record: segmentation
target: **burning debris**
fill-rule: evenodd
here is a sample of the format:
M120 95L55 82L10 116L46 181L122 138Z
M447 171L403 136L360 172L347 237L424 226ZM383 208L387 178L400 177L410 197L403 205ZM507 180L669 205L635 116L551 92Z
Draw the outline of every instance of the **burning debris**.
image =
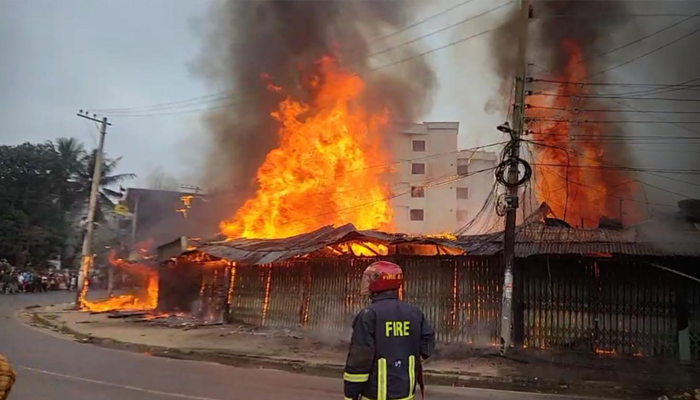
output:
M80 309L93 312L106 312L119 310L126 311L153 310L157 308L158 302L159 282L157 269L145 264L137 263L133 263L117 258L114 251L109 254L109 263L132 277L137 285L142 286L138 293L118 295L101 301L91 301L87 299L87 286L86 284L80 298Z

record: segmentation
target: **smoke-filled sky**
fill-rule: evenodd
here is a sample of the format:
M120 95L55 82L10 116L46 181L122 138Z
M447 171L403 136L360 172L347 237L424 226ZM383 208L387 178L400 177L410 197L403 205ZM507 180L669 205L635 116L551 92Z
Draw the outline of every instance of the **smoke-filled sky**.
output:
M202 55L212 57L211 63L225 62L228 55L205 53L215 26L211 9L222 3L211 0L123 0L118 2L109 0L34 2L10 0L0 3L0 142L14 144L26 141L41 141L63 136L76 136L92 147L96 139L96 127L74 116L79 108L97 109L138 107L182 100L230 89L224 80L206 79L202 71ZM506 118L506 107L490 34L485 34L428 55L423 58L434 71L436 83L431 109L416 117L417 121L426 120L461 121L460 146L467 147L500 141L501 136L493 129ZM202 183L199 172L211 153L207 152L212 135L206 133L211 127L199 113L130 118L115 116L107 141L107 153L112 156L123 156L121 172L136 172L140 176L133 184L144 185L150 172L160 167L183 183ZM692 79L699 66L695 57L698 39L694 36L613 71L605 77L608 81L672 83ZM370 52L380 51L486 11L502 3L491 0L474 0L418 27L371 45ZM414 52L423 52L503 24L512 5L416 42ZM614 48L679 20L684 17L634 17L606 30L597 49ZM639 163L664 168L693 168L696 146L647 146L638 145L632 155ZM600 60L603 67L629 60L697 28L700 21L692 20L675 28L612 54ZM393 25L401 26L427 17L463 2L459 0L401 1L404 8ZM700 5L695 2L664 2L639 1L626 3L626 12L633 14L693 14L700 11ZM665 125L634 125L635 134L693 135L676 127ZM648 176L649 182L690 195L700 196L700 188ZM180 107L144 111L148 114L198 110L213 103L195 103ZM384 53L371 61L374 65L384 65L406 57L405 51ZM651 196L667 203L679 199L651 188ZM646 103L638 106L659 109L666 104ZM537 23L566 24L566 20L537 21ZM380 34L390 33L394 29L389 22ZM532 53L529 61L537 63L539 55ZM598 12L591 7L589 16ZM401 68L412 61L395 66ZM235 38L244 41L252 38Z
M142 107L196 97L228 89L215 89L198 73L201 54L212 26L211 11L216 1L160 0L145 2L134 0L115 2L109 0L44 2L10 1L0 2L0 121L0 142L10 144L48 140L63 136L75 136L90 146L96 145L97 133L95 126L74 116L78 109L102 109ZM204 108L210 103L148 111L139 114L152 114L172 112L177 114L134 118L113 116L105 151L112 156L123 156L120 171L138 173L137 185L145 185L149 174L160 166L183 183L196 183L197 172L206 154L203 150L206 126L200 113L178 114L178 112ZM504 117L484 116L480 93L487 94L498 81L489 75L488 40L481 38L426 57L440 80L448 83L437 90L434 109L416 120L459 120L463 121L461 145L473 144L476 130L491 127ZM387 46L396 45L489 8L491 1L476 0L445 15L386 41ZM498 19L484 17L465 26L443 32L419 43L418 49L422 51L491 25ZM405 14L403 24L429 16L462 1L442 0L404 2L413 15ZM376 59L378 64L389 63L406 53L385 53ZM377 52L384 48L381 42L371 48ZM455 66L469 60L467 65Z

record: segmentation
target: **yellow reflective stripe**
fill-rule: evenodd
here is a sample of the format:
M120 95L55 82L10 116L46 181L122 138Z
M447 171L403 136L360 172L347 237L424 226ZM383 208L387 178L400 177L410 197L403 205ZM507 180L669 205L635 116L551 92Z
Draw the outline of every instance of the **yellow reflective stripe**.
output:
M386 359L380 358L378 361L378 377L377 396L377 400L387 400L387 368Z
M343 378L344 380L349 382L358 383L367 382L369 378L369 374L356 374L344 373Z
M399 399L388 399L391 400L413 400L415 399L415 395L413 395ZM372 400L374 399L370 399L364 396L361 396L361 400Z
M409 392L409 397L413 395L414 394L415 386L415 356L410 354L409 359L409 379L410 383Z
M346 397L344 397L344 400L353 400L353 399Z

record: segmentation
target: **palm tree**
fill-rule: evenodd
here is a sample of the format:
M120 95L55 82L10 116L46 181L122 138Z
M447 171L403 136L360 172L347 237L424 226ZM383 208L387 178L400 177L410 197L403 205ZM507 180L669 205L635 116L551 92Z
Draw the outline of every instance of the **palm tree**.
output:
M62 170L69 178L75 178L82 167L82 161L84 158L86 153L83 144L79 142L76 138L58 138L54 146L59 155L59 158Z
M115 200L121 197L121 193L108 187L122 182L127 179L131 179L137 176L132 173L113 174L116 169L121 158L113 159L103 158L98 203L105 205L115 205ZM82 167L78 175L79 186L86 198L89 197L92 184L92 180L96 159L96 150L82 157Z
M82 195L78 183L78 179L83 167L83 160L86 154L83 144L74 138L58 138L53 146L58 154L59 167L57 170L58 180L61 182L58 184L59 190L60 207L63 212L69 212L74 211L75 207L80 201Z

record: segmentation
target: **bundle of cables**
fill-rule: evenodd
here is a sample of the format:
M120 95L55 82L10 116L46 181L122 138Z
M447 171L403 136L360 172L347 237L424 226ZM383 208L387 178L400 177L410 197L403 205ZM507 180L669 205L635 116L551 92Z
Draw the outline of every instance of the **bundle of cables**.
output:
M513 147L517 142L510 142L503 150L501 163L495 168L495 176L498 183L506 187L511 188L519 187L523 185L531 179L533 172L531 165L525 160L519 157L515 158L507 156L512 153ZM510 182L508 175L508 173L512 166L514 168L518 171L518 180L515 182ZM523 168L522 177L520 173L520 164Z

